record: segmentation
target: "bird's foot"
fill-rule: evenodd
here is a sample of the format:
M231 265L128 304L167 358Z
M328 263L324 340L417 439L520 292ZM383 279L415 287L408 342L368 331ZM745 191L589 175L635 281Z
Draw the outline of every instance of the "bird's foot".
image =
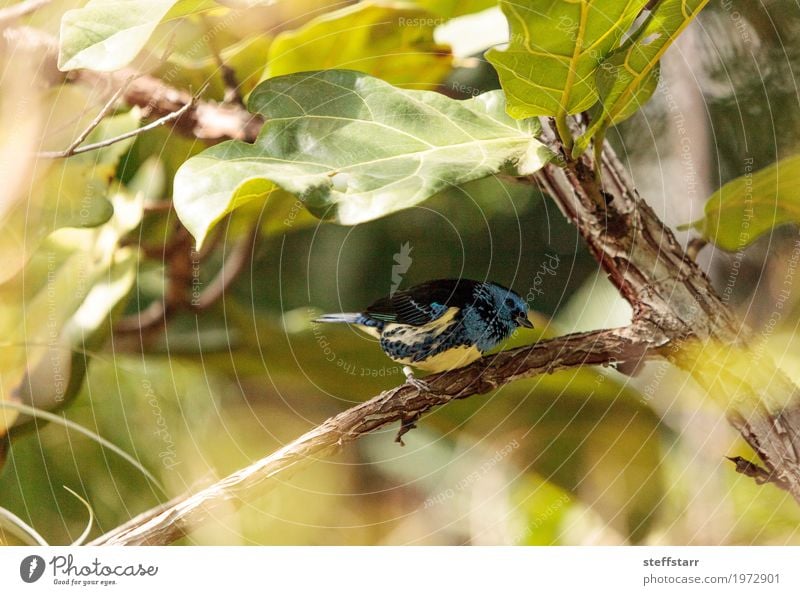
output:
M407 379L406 383L415 388L420 392L431 392L431 388L429 384L422 380L412 376Z
M406 383L415 388L420 392L432 392L429 384L422 380L415 377L412 370L407 366L403 367L403 372L406 377Z
M411 430L417 427L416 422L419 418L421 414L417 413L412 415L401 419L401 425L394 441L402 446L406 446L402 438L402 437Z
M406 446L402 437L411 430L417 427L416 424L420 416L419 412L401 418L401 425L394 442L398 443L402 446ZM431 389L428 383L415 377L412 370L409 366L404 366L403 371L406 377L406 383L416 389L420 393L430 393Z

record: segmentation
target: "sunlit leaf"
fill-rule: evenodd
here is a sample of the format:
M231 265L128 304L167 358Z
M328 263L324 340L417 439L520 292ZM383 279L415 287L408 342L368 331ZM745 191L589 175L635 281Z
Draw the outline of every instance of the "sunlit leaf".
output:
M631 116L644 106L656 90L658 85L660 74L660 69L658 64L645 75L641 82L624 100L620 102L610 120L609 125L615 125ZM626 55L626 51L619 51L613 53L597 72L597 84L601 97L606 97L617 83L619 69L623 68ZM603 106L599 102L593 115L599 118L603 116Z
M255 144L234 141L218 144L186 162L175 176L174 201L179 217L201 245L210 228L225 214L248 201L266 197L276 186L299 197L314 214L349 225L371 220L417 204L441 190L502 171L523 175L537 171L552 155L535 137L539 129L537 120L516 121L506 116L502 92L492 92L464 101L453 100L434 92L402 90L373 77L351 71L328 71L284 76L263 82L251 95L249 109L264 116L267 122Z
M754 241L762 234L780 225L790 223L800 224L800 200L797 190L800 185L800 155L793 155L753 173L748 173L729 182L714 193L705 204L705 217L691 224L703 237L725 250L732 251L740 250Z
M617 45L636 17L646 4L648 0L555 0L502 0L500 4L509 22L510 42L506 50L492 49L485 55L498 72L501 84L507 96L509 113L515 118L578 113L591 107L599 98L595 76L598 66Z
M276 37L270 48L267 66L263 79L303 71L333 69L348 69L361 71L380 78L392 84L417 88L430 88L442 81L451 69L452 57L448 47L436 43L433 38L434 28L443 21L430 13L401 3L370 1L358 3L318 17L298 30L283 32Z
M159 23L170 18L176 18L211 8L215 4L209 0L90 0L84 7L67 11L62 18L58 62L59 69L63 71L84 68L101 71L111 71L119 69L130 63L144 46Z
M603 73L601 96L602 109L586 132L578 141L575 148L577 153L586 149L593 135L628 117L649 99L656 87L658 78L658 63L663 54L706 4L709 0L661 0L634 39L606 62L601 69Z
M481 11L497 5L497 0L411 0L412 3L430 12L447 19Z

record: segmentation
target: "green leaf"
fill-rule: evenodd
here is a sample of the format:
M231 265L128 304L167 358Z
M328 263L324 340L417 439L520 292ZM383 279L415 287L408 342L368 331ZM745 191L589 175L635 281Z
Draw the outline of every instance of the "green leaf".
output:
M248 201L265 198L276 186L299 197L314 214L348 225L365 222L414 205L451 186L504 171L523 176L540 169L553 155L534 137L539 131L538 120L515 121L506 115L502 92L491 92L461 102L433 92L398 89L377 78L351 71L325 71L284 76L266 81L253 91L248 108L264 116L267 122L254 145L234 140L214 146L187 161L176 174L173 195L177 214L200 245L212 227L222 216Z
M412 3L428 11L446 19L457 17L482 11L497 5L497 0L411 0Z
M658 62L667 49L706 4L709 0L662 0L630 43L609 58L601 68L603 79L601 93L602 108L590 127L577 141L575 149L576 155L585 150L593 136L630 116L649 99L658 84Z
M611 120L606 123L610 125L615 125L627 119L644 106L656 90L658 85L660 74L660 68L658 64L647 73L640 83L617 107L614 113L610 114ZM598 88L602 97L608 96L618 79L619 68L624 68L625 52L616 52L598 69L597 80ZM596 117L601 119L604 115L602 104L597 104Z
M648 0L501 0L500 4L510 26L510 43L506 50L490 49L485 56L498 72L501 84L507 95L509 114L516 118L544 115L556 116L581 112L592 106L599 98L594 74L599 65L616 46L646 4Z
M207 0L90 0L84 7L67 11L62 18L59 49L58 68L63 71L85 68L100 71L113 71L128 65L144 46L160 22L209 9L215 4Z
M433 37L434 28L444 20L430 13L405 4L392 2L369 1L360 3L317 17L298 30L283 32L276 37L270 49L268 65L262 80L277 76L305 71L341 68L362 71L397 85L413 86L417 88L431 88L442 81L452 69L452 57L449 47L437 44Z
M714 193L705 204L705 217L689 225L700 231L703 237L726 251L739 251L754 241L762 234L782 224L791 223L800 224L800 200L797 190L800 185L800 155L794 155L764 168L753 174L748 173L729 182Z

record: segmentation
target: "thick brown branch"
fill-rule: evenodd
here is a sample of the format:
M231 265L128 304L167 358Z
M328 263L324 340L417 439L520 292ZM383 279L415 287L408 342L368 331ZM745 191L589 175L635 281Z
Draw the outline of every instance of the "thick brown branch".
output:
M128 69L121 70L113 73L105 73L83 70L72 72L67 75L57 70L57 39L41 31L27 27L14 27L3 30L0 42L12 49L23 48L29 52L40 54L39 68L54 85L68 77L78 83L96 86L119 88L131 77L136 77L125 90L122 97L127 104L144 108L148 117L162 118L174 113L193 101L193 96L190 92L173 87L161 79ZM254 141L263 124L263 118L250 113L239 104L221 104L205 101L197 101L174 123L175 129L188 136L202 140L217 141L231 139Z
M192 495L181 496L164 505L148 511L93 541L91 545L157 545L168 544L185 535L214 515L216 510L239 505L254 493L263 494L270 486L264 482L280 474L282 479L306 465L339 449L345 444L386 425L416 416L454 400L485 393L516 380L571 367L589 364L609 365L621 362L639 362L662 343L663 337L649 325L643 324L638 326L569 335L485 357L467 367L425 378L433 392L421 393L407 385L396 387L333 417L276 452Z
M632 306L637 319L646 319L660 328L672 339L688 336L736 341L742 327L717 295L708 278L692 259L681 249L672 232L637 194L628 175L608 145L604 151L603 187L599 188L588 156L564 167L548 166L534 176L536 181L555 201L564 214L574 223L597 260L607 273L610 279ZM545 138L554 149L559 147L556 134L545 124ZM604 203L601 207L592 196L602 191Z
M663 351L672 362L688 371L710 392L727 392L716 396L726 405L729 420L761 458L770 474L800 502L800 390L763 352L757 353L750 348L750 331L743 322L737 319L715 291L710 281L693 259L680 248L671 230L665 226L646 202L640 199L628 175L609 146L603 150L603 187L599 188L589 160L585 157L562 168L550 165L536 174L535 179L576 226L609 278L634 308L634 321L648 321L670 339L670 349ZM545 121L545 137L553 149L560 150L556 134ZM733 379L720 391L720 367L728 366ZM600 206L592 197L598 190L604 196L604 205Z

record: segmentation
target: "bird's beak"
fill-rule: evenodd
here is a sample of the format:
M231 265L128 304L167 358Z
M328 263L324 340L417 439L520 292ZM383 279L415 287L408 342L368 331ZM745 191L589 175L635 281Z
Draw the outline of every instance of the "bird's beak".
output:
M516 317L516 321L518 325L523 327L530 328L534 327L533 323L530 321L525 313L521 313Z

